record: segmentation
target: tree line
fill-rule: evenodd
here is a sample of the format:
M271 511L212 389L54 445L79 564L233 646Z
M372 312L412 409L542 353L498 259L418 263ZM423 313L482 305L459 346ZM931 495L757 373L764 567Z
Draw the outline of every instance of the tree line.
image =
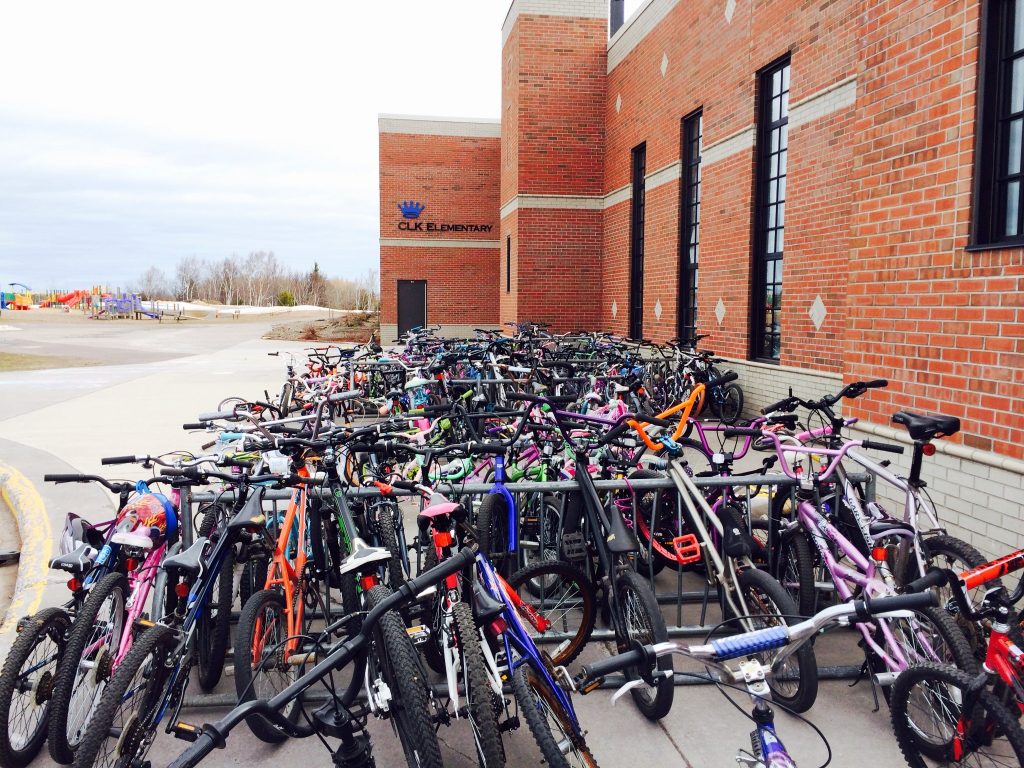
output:
M242 256L236 254L220 260L203 260L193 256L181 259L172 275L153 265L143 273L134 289L145 300L203 301L228 305L280 306L313 305L342 309L378 310L379 304L377 270L372 270L363 278L325 278L316 262L308 273L284 267L272 252L259 251Z

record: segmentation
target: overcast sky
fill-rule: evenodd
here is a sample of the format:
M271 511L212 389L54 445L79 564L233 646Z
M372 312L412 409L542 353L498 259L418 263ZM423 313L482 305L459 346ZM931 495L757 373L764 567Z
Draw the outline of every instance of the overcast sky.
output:
M317 260L328 275L363 275L378 262L377 113L497 117L500 109L500 29L510 0L295 0L288 2L179 1L171 4L77 0L73 2L7 2L0 11L0 286L16 280L37 289L72 288L98 283L127 286L153 263L172 271L178 258L193 255L209 259L269 249L290 266L307 269ZM628 17L643 0L627 0Z

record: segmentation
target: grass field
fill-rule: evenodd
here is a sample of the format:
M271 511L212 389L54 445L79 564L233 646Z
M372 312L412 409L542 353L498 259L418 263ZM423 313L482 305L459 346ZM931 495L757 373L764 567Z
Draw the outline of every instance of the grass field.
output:
M75 367L94 364L88 361L79 359L17 353L0 352L0 372L49 369Z

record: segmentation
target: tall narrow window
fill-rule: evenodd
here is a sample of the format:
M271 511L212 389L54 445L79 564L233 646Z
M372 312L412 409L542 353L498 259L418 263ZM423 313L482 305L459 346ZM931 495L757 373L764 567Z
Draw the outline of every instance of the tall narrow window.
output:
M1021 163L1024 152L1024 0L989 0L984 7L982 27L978 119L976 142L972 238L972 246L984 247L1018 245L1024 242L1024 168Z
M511 289L511 239L510 235L506 237L506 293L510 293Z
M632 197L630 243L629 336L636 339L643 338L643 300L645 189L646 147L645 142L632 150Z
M762 72L759 79L759 96L755 212L755 232L751 330L751 351L754 358L779 360L781 345L781 317L789 107L790 63L787 57Z
M691 339L696 335L700 208L701 192L702 112L698 111L682 121L682 177L681 244L677 336L683 340Z

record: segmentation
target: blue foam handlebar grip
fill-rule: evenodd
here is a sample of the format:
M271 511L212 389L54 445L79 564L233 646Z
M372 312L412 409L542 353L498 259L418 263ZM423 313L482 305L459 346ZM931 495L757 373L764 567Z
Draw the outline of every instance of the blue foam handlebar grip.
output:
M784 626L776 626L737 636L713 641L711 644L718 660L726 660L785 646L789 640L789 628Z

